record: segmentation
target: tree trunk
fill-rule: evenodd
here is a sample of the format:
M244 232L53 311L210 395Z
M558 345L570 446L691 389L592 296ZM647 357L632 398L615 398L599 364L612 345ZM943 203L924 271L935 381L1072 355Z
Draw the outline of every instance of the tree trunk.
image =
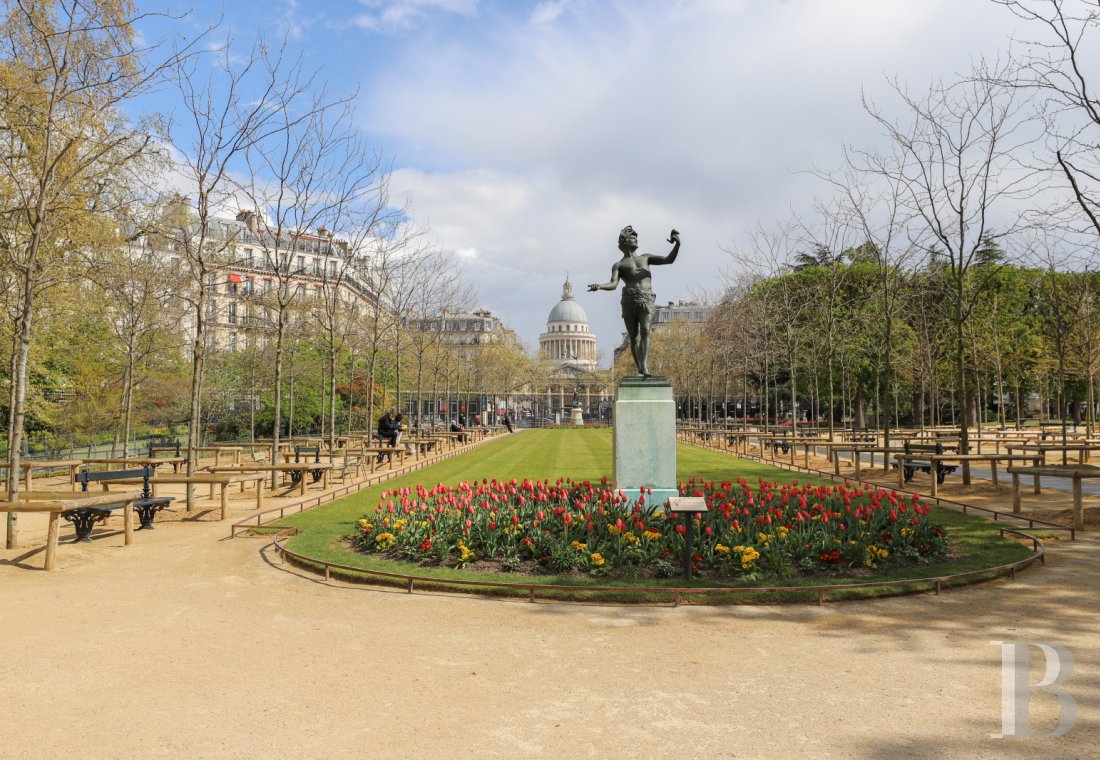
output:
M188 445L185 469L188 477L194 476L197 464L197 451L201 421L201 407L202 383L205 354L205 330L204 313L206 301L205 292L205 283L200 285L196 305L196 332L194 340L190 409L190 418L188 432ZM190 511L194 505L194 483L188 483L185 488L186 508Z
M286 328L286 317L285 308L280 306L277 314L274 377L273 422L271 465L279 465L282 413L282 390L285 334ZM277 488L279 475L277 471L272 471L272 489ZM288 435L290 430L288 425Z
M329 350L329 393L330 415L330 429L329 442L330 456L335 452L336 448L336 381L337 359L335 342L330 339Z
M9 500L16 501L20 485L20 462L24 431L26 388L29 354L32 335L33 303L34 299L33 262L23 276L22 310L16 326L18 339L13 357L12 392L12 404L9 411L10 416L7 489ZM7 517L6 547L10 549L18 548L18 514L10 511Z

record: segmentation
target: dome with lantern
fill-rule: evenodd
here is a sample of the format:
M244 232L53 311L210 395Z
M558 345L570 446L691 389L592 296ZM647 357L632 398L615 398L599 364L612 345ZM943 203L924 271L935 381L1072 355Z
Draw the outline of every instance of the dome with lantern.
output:
M583 308L574 298L573 287L567 277L563 287L561 299L549 313L546 332L540 335L539 344L541 353L550 359L556 370L564 370L571 374L578 374L595 371L597 364L596 335L590 331L587 316Z

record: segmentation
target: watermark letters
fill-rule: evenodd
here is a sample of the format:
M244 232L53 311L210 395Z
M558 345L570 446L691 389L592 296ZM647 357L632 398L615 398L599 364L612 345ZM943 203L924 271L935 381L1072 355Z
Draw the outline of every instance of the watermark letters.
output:
M1024 641L990 641L991 645L1000 646L1002 650L1002 724L1001 733L991 734L991 738L1053 738L1065 734L1074 726L1077 716L1076 699L1060 686L1071 677L1073 670L1073 657L1066 648L1058 644ZM1057 696L1060 709L1060 720L1054 730L1048 733L1032 734L1030 728L1030 697L1033 690L1047 691ZM1045 674L1037 684L1029 684L1030 654L1032 648L1040 649L1045 658Z

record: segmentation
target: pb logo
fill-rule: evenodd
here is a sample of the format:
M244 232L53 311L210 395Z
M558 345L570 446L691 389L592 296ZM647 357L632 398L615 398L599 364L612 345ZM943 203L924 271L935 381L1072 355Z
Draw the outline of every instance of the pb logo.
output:
M990 734L991 738L1049 738L1061 736L1070 730L1076 722L1076 700L1060 686L1073 674L1073 659L1069 651L1060 645L1047 643L990 641L990 644L1002 647L1002 729L1000 734ZM1033 690L1046 690L1057 696L1060 709L1060 720L1055 729L1048 733L1032 735L1030 731L1030 695ZM1037 684L1029 684L1030 655L1031 648L1039 649L1045 657L1045 674Z

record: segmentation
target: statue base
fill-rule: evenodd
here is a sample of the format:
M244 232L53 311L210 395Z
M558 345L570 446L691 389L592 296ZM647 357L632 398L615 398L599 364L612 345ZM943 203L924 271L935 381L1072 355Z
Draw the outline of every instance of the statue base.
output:
M645 505L651 507L663 505L669 498L677 496L675 404L671 386L666 377L626 377L617 386L612 421L613 437L614 483L628 498L635 502L646 488Z
M570 412L570 419L572 424L577 427L584 427L583 410L579 407L573 407Z

